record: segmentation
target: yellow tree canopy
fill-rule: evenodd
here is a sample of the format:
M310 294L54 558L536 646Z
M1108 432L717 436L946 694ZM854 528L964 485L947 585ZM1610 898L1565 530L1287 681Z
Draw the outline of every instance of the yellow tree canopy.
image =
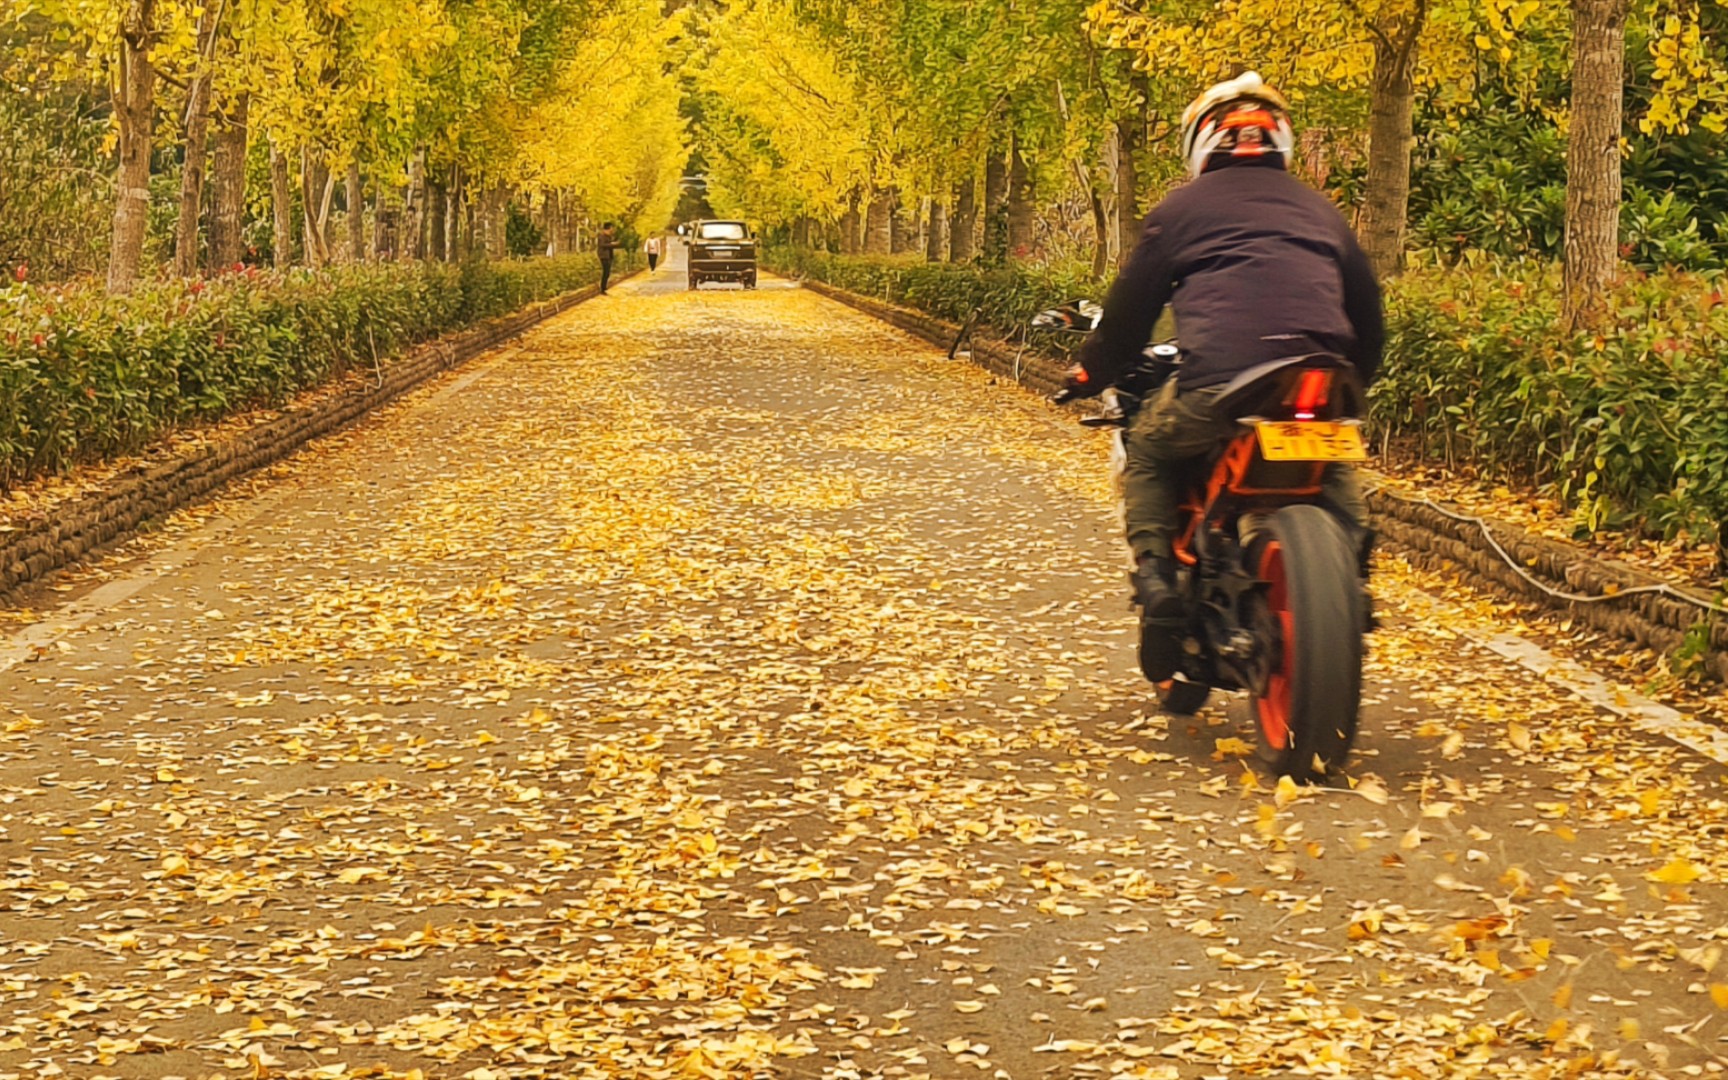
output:
M1704 30L1702 6L1693 0L1684 0L1676 5L1662 5L1656 10L1650 46L1653 62L1653 83L1650 107L1640 123L1645 133L1660 130L1686 133L1694 121L1709 131L1720 134L1728 129L1728 43Z
M831 219L843 212L853 191L868 181L875 152L871 144L872 114L858 92L859 81L788 0L735 0L711 17L703 28L708 55L697 66L696 84L704 94L704 126L710 202L722 213L753 212L774 223L802 213Z
M529 190L570 192L593 214L629 223L642 232L666 226L679 197L679 183L690 150L680 109L680 89L666 62L682 20L662 18L658 3L635 3L607 15L588 28L585 37L559 75L553 92L522 115L517 133L519 150L509 167L510 179Z
M307 143L340 160L364 148L374 156L385 146L404 153L421 112L434 91L428 79L437 62L457 40L456 28L447 20L442 0L234 0L231 28L239 46L235 62L218 66L217 81L231 90L249 90L258 121L284 149Z

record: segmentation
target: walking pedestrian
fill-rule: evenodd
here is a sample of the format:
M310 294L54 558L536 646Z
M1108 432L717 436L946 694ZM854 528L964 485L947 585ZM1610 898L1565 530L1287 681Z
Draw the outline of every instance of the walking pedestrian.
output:
M601 267L600 293L604 296L607 292L614 254L617 242L613 223L609 221L604 223L596 238L596 253Z
M658 235L652 235L645 242L644 247L651 274L655 270L661 253L662 241Z

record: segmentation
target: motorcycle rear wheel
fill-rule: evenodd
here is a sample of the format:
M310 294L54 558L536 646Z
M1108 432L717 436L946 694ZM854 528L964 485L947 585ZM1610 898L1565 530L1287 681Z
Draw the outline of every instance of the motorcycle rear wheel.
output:
M1365 619L1355 553L1342 525L1332 514L1312 504L1282 507L1272 518L1250 561L1253 571L1268 584L1264 599L1275 646L1265 690L1252 700L1264 756L1276 773L1304 781L1335 775L1344 764L1356 735L1360 703Z

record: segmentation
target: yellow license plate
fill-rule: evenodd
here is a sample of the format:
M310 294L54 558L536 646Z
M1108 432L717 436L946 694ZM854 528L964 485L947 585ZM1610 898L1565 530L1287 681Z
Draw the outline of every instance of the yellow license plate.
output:
M1255 426L1262 455L1267 461L1364 461L1368 458L1358 425L1315 421L1258 421Z

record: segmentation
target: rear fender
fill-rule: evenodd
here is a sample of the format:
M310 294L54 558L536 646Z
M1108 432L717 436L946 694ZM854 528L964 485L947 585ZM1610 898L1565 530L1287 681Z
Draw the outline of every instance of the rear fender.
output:
M1259 415L1287 415L1303 373L1312 370L1330 370L1333 374L1331 393L1313 419L1332 421L1362 417L1366 411L1366 394L1354 365L1343 357L1323 353L1279 359L1258 365L1239 374L1226 385L1214 406L1218 415L1235 419Z
M1215 467L1207 498L1208 505L1215 505L1223 494L1257 499L1268 498L1297 500L1313 498L1320 494L1325 462L1293 461L1268 462L1261 454L1257 434L1250 428L1237 436L1228 446Z

